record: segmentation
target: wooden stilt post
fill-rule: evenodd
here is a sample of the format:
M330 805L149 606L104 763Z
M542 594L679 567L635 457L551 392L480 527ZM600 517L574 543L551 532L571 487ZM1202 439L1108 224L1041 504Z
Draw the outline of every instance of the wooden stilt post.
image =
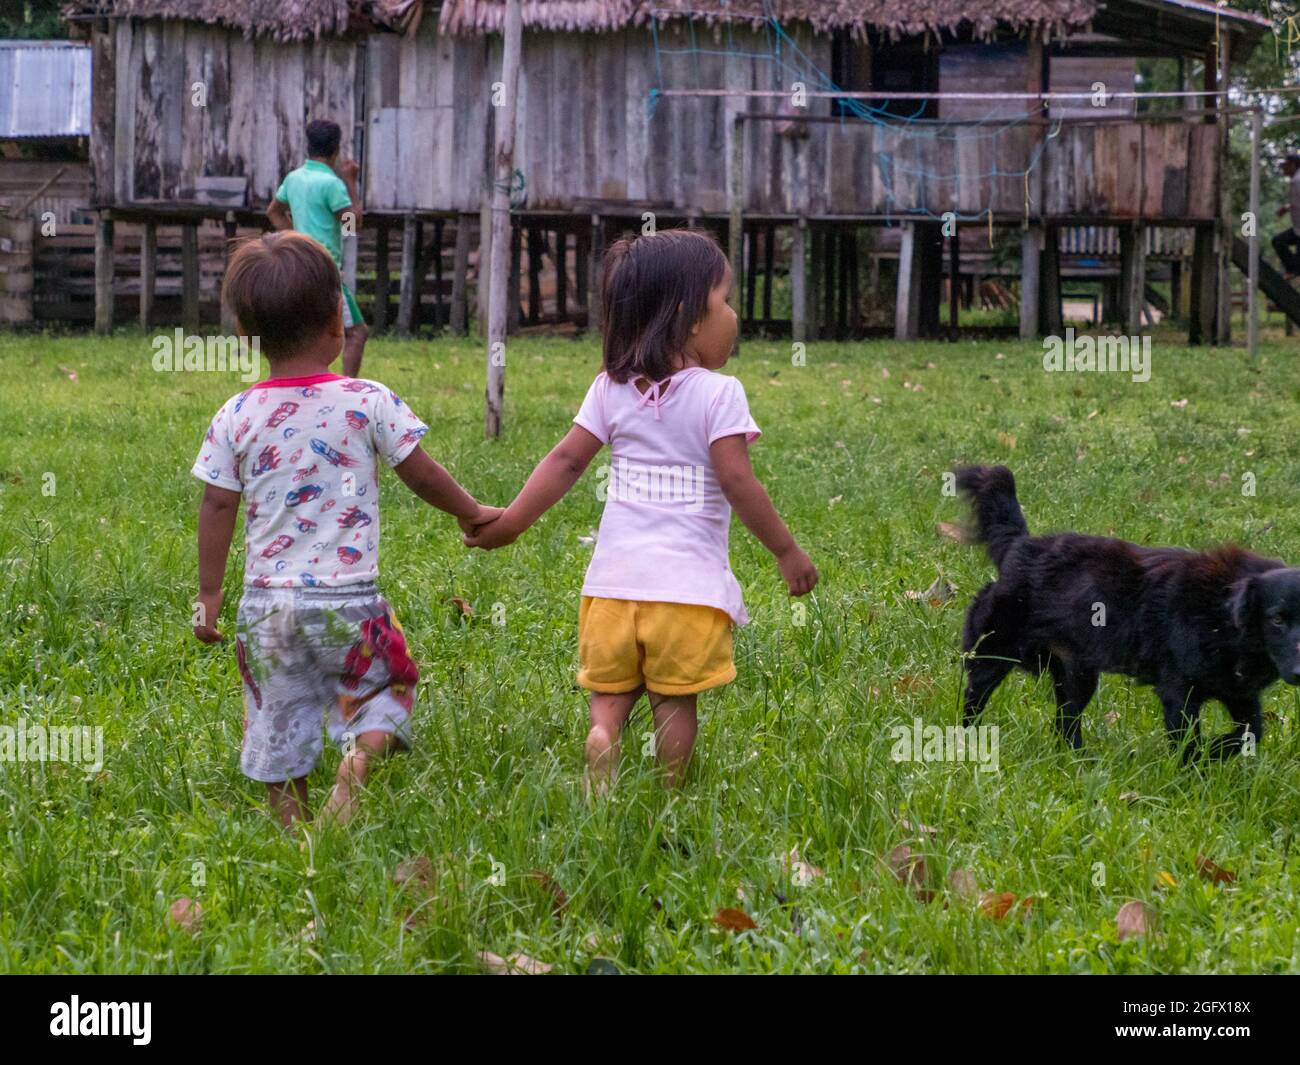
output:
M1121 329L1124 334L1134 336L1140 333L1142 328L1141 310L1145 302L1145 227L1137 222L1124 224L1120 229L1121 247L1121 284L1120 299Z
M157 258L157 224L151 221L144 223L141 248L140 273L139 323L142 330L149 330L152 325L156 288Z
M1249 212L1253 223L1249 238L1249 262L1246 305L1247 325L1247 344L1250 356L1254 357L1258 354L1257 350L1259 325L1258 320L1257 293L1259 266L1260 152L1260 145L1262 130L1262 113L1257 106L1250 114L1251 146L1249 197Z
M775 226L770 222L764 229L764 288L762 306L765 326L772 320L772 304L775 249Z
M443 292L443 256L445 220L439 217L434 224L433 260L435 279L434 326L437 331L441 329L448 323L448 314Z
M1217 287L1215 335L1217 345L1228 345L1231 340L1231 249L1234 221L1227 173L1229 165L1230 116L1227 111L1229 103L1226 97L1217 97L1215 101L1218 126L1217 181L1218 203L1220 216L1219 235L1216 258ZM1217 85L1225 91L1229 86L1229 35L1218 34L1218 72Z
M848 263L848 294L846 324L846 335L857 335L861 314L860 270L859 251L859 234L857 226L850 223L845 234Z
M450 331L456 335L466 335L468 331L468 270L471 221L474 215L462 213L457 216L457 223L453 268L450 320Z
M401 336L410 336L416 319L416 307L419 298L420 280L416 275L419 256L419 226L415 215L409 213L404 217L403 226L399 305L397 323L397 333Z
M237 226L234 212L227 212L223 224L223 233L224 239L223 258L227 268L232 254L233 243L237 236ZM236 334L238 328L238 322L233 310L226 305L225 301L220 299L220 287L218 293L219 309L222 333L228 336Z
M838 270L836 320L836 337L842 339L847 337L849 313L848 305L849 299L849 230L842 226L837 231Z
M919 303L918 336L931 338L940 336L940 326L943 266L943 240L940 222L925 221L916 223L917 250L921 261L920 283L917 289Z
M1217 293L1215 246L1216 236L1214 224L1196 226L1195 233L1192 266L1188 345L1212 344L1215 340L1215 317Z
M814 224L810 225L805 220L804 227L807 233L806 242L809 246L809 260L807 278L807 300L806 304L807 338L811 340L819 339L821 335L820 329L821 301L820 296L822 283L821 262L823 239L821 228Z
M1041 250L1042 227L1038 225L1031 225L1024 228L1021 241L1021 286L1019 316L1019 334L1022 339L1031 339L1038 336L1040 316Z
M791 251L790 280L792 315L792 337L795 342L802 342L808 340L806 273L806 249L807 219L801 216L794 227Z
M555 235L556 299L556 322L567 320L568 286L567 266L568 252L568 233L563 229L556 229Z
M957 340L959 325L959 302L960 266L959 233L955 230L948 238L949 252L949 288L948 292L949 310L949 339L953 341Z
M114 224L111 211L103 209L97 217L95 231L95 333L106 334L111 333L113 322L113 286L115 265L114 244Z
M523 226L522 220L516 220L512 222L509 240L510 257L509 264L509 289L508 328L511 332L517 331L521 324L522 306L522 270L521 266L522 254Z
M589 241L586 297L588 309L588 329L596 333L602 329L602 313L600 287L601 266L605 250L605 228L603 218L599 215L592 215Z
M588 275L590 252L590 232L581 226L575 233L575 297L578 307L586 310L587 316L586 328L590 328L589 282Z
M541 309L541 291L540 278L544 244L540 227L529 225L527 234L528 240L528 275L529 279L528 300L528 324L536 324L540 321Z
M196 333L200 327L200 279L197 223L189 222L182 226L182 300L183 308L182 319L184 330Z
M741 293L745 278L743 259L743 213L745 157L744 151L745 127L742 113L737 113L733 118L728 193L729 218L728 233L729 257L732 268L732 285L729 299L738 316L741 311Z
M895 319L895 340L914 340L919 336L920 313L919 291L921 274L921 254L918 244L917 222L903 222L902 227L902 236L899 259Z
M1044 244L1041 257L1040 284L1040 300L1042 315L1040 325L1044 335L1057 336L1062 335L1064 324L1060 278L1060 254L1058 229L1054 226L1044 226Z
M755 228L751 228L746 235L744 256L745 266L744 274L745 280L745 318L752 324L755 319L756 290L759 269L757 249L758 239L758 232Z
M492 213L492 253L487 348L487 379L485 399L485 431L489 438L499 437L502 431L505 378L505 362L510 260L513 256L508 232L511 223L509 194L514 168L518 74L522 41L522 25L520 0L507 0L505 20L502 78L506 95L497 124Z
M381 221L376 231L375 255L376 259L376 270L374 297L372 313L373 327L376 333L386 333L389 327L389 306L391 283L389 256L389 227Z

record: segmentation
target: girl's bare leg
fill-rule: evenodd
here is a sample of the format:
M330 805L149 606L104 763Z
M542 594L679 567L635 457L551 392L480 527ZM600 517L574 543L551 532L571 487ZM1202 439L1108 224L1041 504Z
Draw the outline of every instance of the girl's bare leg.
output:
M651 692L650 698L656 733L656 750L664 775L664 786L675 787L683 782L697 733L697 695L666 696Z
M613 694L592 692L590 704L590 729L586 742L589 787L594 794L604 794L615 780L620 753L620 736L633 707L645 690L639 686L635 691Z

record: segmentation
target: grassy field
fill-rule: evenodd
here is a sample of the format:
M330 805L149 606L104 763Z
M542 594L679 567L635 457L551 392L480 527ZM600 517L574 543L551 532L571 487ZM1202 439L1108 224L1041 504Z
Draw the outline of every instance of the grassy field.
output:
M573 684L578 593L589 550L580 541L600 520L594 471L518 545L493 554L465 552L453 525L386 476L382 581L421 662L417 750L381 769L352 830L300 842L265 816L263 791L237 770L242 695L231 643L206 649L190 635L199 483L188 472L211 413L241 385L230 375L154 373L148 336L128 332L109 339L0 336L5 431L0 436L0 724L102 725L104 769L49 762L0 762L0 970L11 972L473 972L478 952L522 953L572 973L605 956L627 972L1244 972L1300 970L1300 740L1295 689L1270 689L1266 734L1254 758L1183 770L1168 753L1154 694L1109 677L1084 718L1088 757L1070 755L1055 740L1050 685L1017 674L997 693L984 722L999 727L998 771L952 761L893 761L893 727L957 722L960 686L958 643L964 605L993 571L981 554L937 535L936 523L962 521L960 504L942 493L942 473L956 461L1006 461L1016 472L1030 526L1117 534L1140 542L1206 545L1227 540L1300 561L1300 471L1295 460L1300 374L1293 344L1274 336L1253 366L1243 351L1189 350L1158 336L1148 384L1114 374L1045 374L1037 343L811 345L801 368L785 343L748 343L734 364L765 436L752 450L757 471L823 575L802 620L792 608L771 559L738 524L731 555L754 619L737 637L738 681L701 699L701 734L688 787L665 794L642 753L645 705L631 724L622 780L609 800L588 806L580 789L586 702ZM596 343L522 338L511 345L506 438L482 439L482 349L472 341L373 342L363 372L392 386L431 426L425 446L483 500L505 503L568 423L599 361ZM885 859L902 844L923 857L930 901L895 877ZM1147 905L1148 934L1119 941L1116 913L1134 899ZM184 895L203 907L202 928L177 928L167 912ZM758 927L738 934L713 921L720 908L744 910ZM957 590L945 604L914 597L942 574ZM984 892L1034 900L998 920ZM232 634L239 564L228 574L223 629ZM1199 854L1236 874L1232 883L1198 877ZM319 801L338 761L333 751L312 779ZM1228 727L1218 705L1206 710L1208 731ZM455 595L474 605L471 619L448 601Z

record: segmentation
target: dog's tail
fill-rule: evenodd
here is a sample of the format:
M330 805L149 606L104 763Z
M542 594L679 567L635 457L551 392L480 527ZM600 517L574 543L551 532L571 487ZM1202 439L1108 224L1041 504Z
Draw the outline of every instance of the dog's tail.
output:
M999 570L1006 555L1016 541L1030 533L1017 498L1014 477L1006 466L968 466L955 469L957 490L971 506L975 520L975 542L984 545L991 560Z

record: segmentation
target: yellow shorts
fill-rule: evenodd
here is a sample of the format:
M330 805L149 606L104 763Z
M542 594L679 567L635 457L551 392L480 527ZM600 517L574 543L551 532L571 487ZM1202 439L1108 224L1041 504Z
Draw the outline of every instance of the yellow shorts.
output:
M623 693L645 686L649 691L671 696L691 694L729 683L737 675L732 659L732 620L726 612L704 605L610 599L582 596L579 620L579 685L599 693Z

